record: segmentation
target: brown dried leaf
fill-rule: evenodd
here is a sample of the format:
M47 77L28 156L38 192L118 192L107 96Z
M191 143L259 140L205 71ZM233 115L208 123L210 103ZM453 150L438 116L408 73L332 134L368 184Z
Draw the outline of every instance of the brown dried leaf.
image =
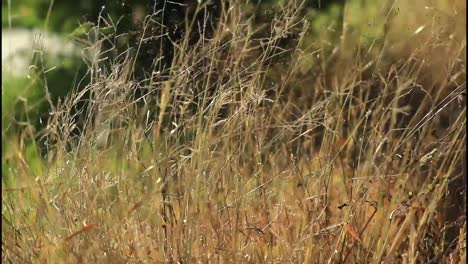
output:
M346 224L344 225L347 232L355 239L361 243L363 243L362 240L359 235L355 230L350 224Z
M96 228L98 226L94 224L87 224L89 225L85 225L84 227L65 238L65 241L69 241L70 240L74 237L84 232L88 232Z

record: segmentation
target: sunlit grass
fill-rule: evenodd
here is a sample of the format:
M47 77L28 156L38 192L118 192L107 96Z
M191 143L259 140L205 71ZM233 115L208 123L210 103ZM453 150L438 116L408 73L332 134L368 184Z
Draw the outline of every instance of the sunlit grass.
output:
M254 38L240 6L234 5L211 40L201 41L189 47L186 41L178 47L169 76L138 83L131 78L131 60L116 64L108 71L98 71L98 61L90 61L91 82L85 89L91 93L89 117L79 136L71 132L76 124L72 109L83 93L72 93L51 115L48 126L42 131L27 129L9 139L2 168L2 241L3 260L15 263L42 262L98 262L121 263L133 262L268 263L445 263L466 261L466 221L464 217L466 136L465 43L456 37L440 39L448 32L419 28L419 21L411 25L412 36L424 35L424 45L414 45L414 38L396 39L397 21L389 31L381 30L381 46L374 52L350 35L344 35L336 53L316 52L321 45L317 39L314 48L304 46L307 41L298 41L280 64L274 60L282 50L276 47L285 32L302 29L304 39L313 37L292 5L284 6L284 20L272 21L273 35L262 43ZM145 85L150 88L144 99L151 103L141 105L143 98L133 98L134 90ZM437 59L439 69L445 70L441 77L433 78L427 73L435 70L429 62ZM36 144L49 142L47 155L40 156ZM326 61L326 67L305 67L303 59L309 63ZM453 34L463 34L455 26Z

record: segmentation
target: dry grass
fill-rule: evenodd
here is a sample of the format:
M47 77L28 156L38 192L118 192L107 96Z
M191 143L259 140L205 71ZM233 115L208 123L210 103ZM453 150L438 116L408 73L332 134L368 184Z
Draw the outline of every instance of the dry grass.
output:
M292 2L271 25L272 35L267 39L256 40L240 6L234 5L225 16L214 37L189 47L185 41L179 45L169 76L157 76L145 82L133 81L130 61L115 65L110 72L100 71L95 60L90 65L91 82L86 88L91 94L89 118L79 138L73 136L73 107L83 96L77 92L56 108L44 133L52 145L46 158L30 159L31 151L27 143L37 135L29 130L11 140L7 159L13 170L14 182L2 191L2 261L14 263L44 262L57 263L89 262L122 263L198 262L208 263L459 263L466 259L465 180L466 135L465 31L448 38L442 23L429 34L415 34L398 43L395 33L387 32L385 44L373 55L351 51L348 44L338 47L337 58L325 68L304 71L302 63L315 54L300 41L284 55L277 46L287 32L306 27ZM434 59L444 72L435 80L428 73ZM132 96L138 87L148 93L139 99ZM397 53L398 44L405 46L405 53ZM156 98L155 103L141 103Z

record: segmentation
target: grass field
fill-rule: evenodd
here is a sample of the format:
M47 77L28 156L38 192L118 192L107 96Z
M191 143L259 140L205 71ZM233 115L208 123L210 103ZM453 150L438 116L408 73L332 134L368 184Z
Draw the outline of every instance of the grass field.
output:
M325 30L319 36L308 30L310 24L299 11L300 2L289 1L267 27L254 27L239 4L232 4L212 38L189 45L185 40L177 46L171 69L166 76L160 76L155 68L152 77L140 82L133 78L131 59L115 64L107 70L101 69L97 59L89 61L90 84L71 94L54 107L47 126L42 131L26 124L2 141L2 262L9 263L402 263L462 263L466 261L466 145L466 6L464 1L419 1L381 1L382 5L368 7L366 13L360 13L357 0L346 5L342 34L333 41ZM74 109L86 91L90 94L88 119L80 128L79 136L73 132L78 124ZM279 44L290 32L299 30L296 41L285 48ZM272 32L268 38L257 39L255 33ZM136 88L145 91L141 97L133 96ZM47 154L41 153L43 142L47 142ZM105 40L103 36L94 40L96 46Z

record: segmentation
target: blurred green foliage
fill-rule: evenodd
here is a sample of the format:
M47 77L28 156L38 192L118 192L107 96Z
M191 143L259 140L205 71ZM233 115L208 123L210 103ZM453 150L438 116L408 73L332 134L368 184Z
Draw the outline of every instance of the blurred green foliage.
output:
M140 0L127 1L121 0L83 0L75 2L65 1L43 0L30 0L26 1L2 1L2 29L10 26L16 28L20 27L25 28L38 28L55 32L67 34L73 31L81 24L91 21L97 21L97 17L101 14L104 19L108 20L108 22L115 23L124 16L121 25L125 24L125 19L129 19L132 11L132 7L148 5L150 1Z
M2 1L2 28L9 27L10 25L15 28L21 27L24 28L39 28L44 29L47 25L47 29L57 32L66 32L72 30L76 25L80 18L80 14L76 8L76 4L80 5L80 3L73 3L62 1L38 0L29 0L27 1Z
M51 56L44 50L41 66L34 62L30 62L37 67L36 73L32 74L25 73L24 77L15 77L2 73L3 80L2 85L2 135L9 134L16 123L28 123L36 127L45 124L49 107L49 103L45 99L45 89L47 88L53 103L57 102L60 98L66 96L69 92L86 73L86 69L80 57L76 55L65 55ZM132 10L137 7L151 8L151 1L137 0L133 1L115 0L85 0L72 3L67 1L35 0L27 1L2 1L2 28L38 28L59 34L68 38L79 38L87 34L94 25L88 21L95 21L100 13L108 22L115 23L121 19L119 23L119 31L126 30L131 26L131 19ZM311 46L310 43L318 43L314 48L319 49L324 49L324 43L332 43L328 49L332 49L333 42L341 33L341 27L343 23L344 1L340 0L323 1L319 0L305 1L307 9L305 15L311 24L303 46ZM281 6L291 4L284 0L265 0L251 3L251 9L256 10L256 23L268 22L281 12ZM363 19L366 15L352 16L349 22L353 24L363 23ZM363 1L351 1L351 9L358 9L360 13L362 6L357 6ZM310 69L316 62L315 60L305 61L304 71ZM368 31L370 39L378 33ZM44 73L48 68L53 70ZM317 42L317 38L323 41Z
M46 88L48 92L52 103L56 104L60 98L64 98L73 88L77 86L79 81L86 73L86 68L80 57L76 54L59 54L51 55L44 51L42 58L38 58L39 55L32 59L29 71L20 76L3 72L2 73L2 132L7 134L7 130L13 128L15 123L28 123L36 127L47 120L40 120L47 117L47 112L49 108L49 104L46 99Z
M45 126L50 108L49 103L46 99L46 88L53 104L68 94L86 73L86 68L81 58L75 54L50 55L45 49L40 60L36 59L31 60L34 72L25 73L20 77L11 75L2 71L2 136L11 135L19 132L27 125L37 128ZM140 0L129 1L119 0L84 0L76 2L45 0L29 0L27 1L2 1L2 28L17 28L40 29L63 36L68 39L76 39L85 36L94 25L91 21L95 22L100 15L112 24L119 21L118 32L128 30L132 25L132 11L138 7L150 14L152 5L152 1ZM342 0L324 1L318 10L320 0L307 2L310 10L307 15L312 22L311 37L322 32L324 28L342 15L343 4L330 5ZM252 8L257 10L258 22L270 20L281 11L281 6L287 5L289 1L279 0L265 0L255 3L251 1Z

